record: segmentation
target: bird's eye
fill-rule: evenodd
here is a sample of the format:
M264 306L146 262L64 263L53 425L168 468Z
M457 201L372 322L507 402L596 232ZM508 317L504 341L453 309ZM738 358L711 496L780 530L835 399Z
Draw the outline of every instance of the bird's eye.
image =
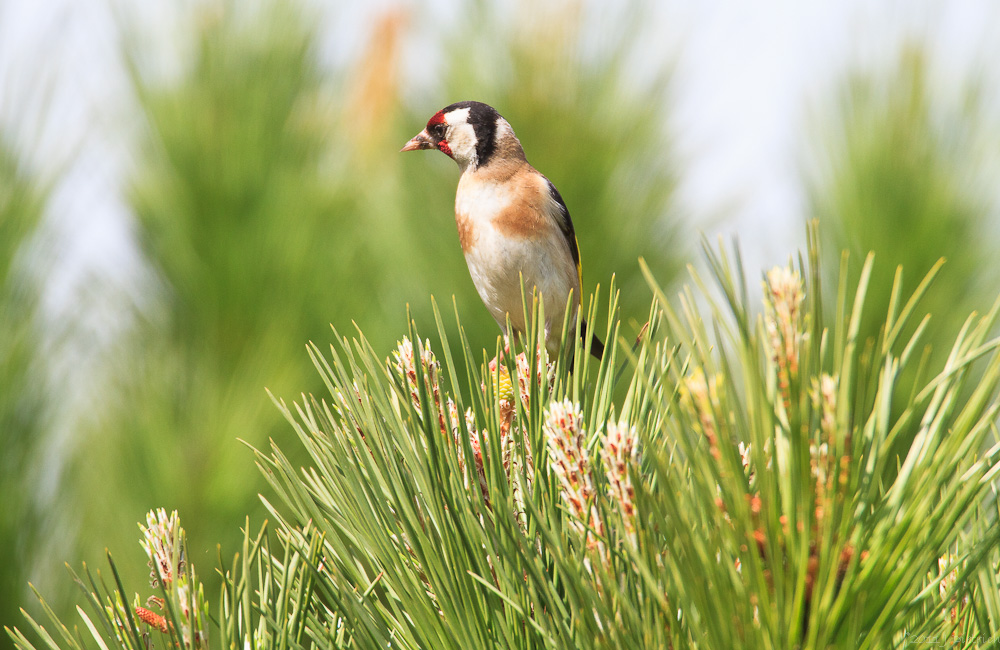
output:
M438 137L443 137L445 133L446 127L444 123L437 123L431 127L431 133Z

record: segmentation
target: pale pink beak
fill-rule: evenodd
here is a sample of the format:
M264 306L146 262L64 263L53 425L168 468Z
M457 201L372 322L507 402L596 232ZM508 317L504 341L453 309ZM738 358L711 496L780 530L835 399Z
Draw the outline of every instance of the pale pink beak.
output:
M427 131L425 129L408 141L400 151L402 152L434 148L434 145Z

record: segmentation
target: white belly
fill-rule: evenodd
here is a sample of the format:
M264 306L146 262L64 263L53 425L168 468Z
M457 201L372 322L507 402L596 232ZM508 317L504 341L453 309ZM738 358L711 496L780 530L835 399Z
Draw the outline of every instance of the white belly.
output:
M505 332L508 314L513 328L520 332L526 331L521 291L522 279L529 311L533 289L542 297L546 332L555 329L557 334L562 324L570 291L574 293L574 303L578 300L579 288L569 278L575 279L576 272L568 253L553 249L552 242L537 242L500 237L492 228L482 228L476 246L466 254L466 260L474 283L485 305Z

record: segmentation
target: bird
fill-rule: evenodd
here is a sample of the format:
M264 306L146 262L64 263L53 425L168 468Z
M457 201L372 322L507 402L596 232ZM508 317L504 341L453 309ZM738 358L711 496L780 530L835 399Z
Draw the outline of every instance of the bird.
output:
M522 300L522 281L527 296L536 291L543 303L545 348L552 356L559 353L562 328L571 294L573 311L569 323L574 328L581 303L582 268L577 238L566 204L554 184L528 162L521 144L508 121L490 105L475 101L460 101L437 111L428 121L425 128L402 147L401 152L436 149L454 159L461 172L456 193L455 216L459 239L474 285L488 310L500 327L505 339L509 336L507 320L515 332L524 335L526 328ZM591 334L590 353L599 360L603 357L604 345L596 334ZM585 343L588 335L587 323L581 318L581 337Z

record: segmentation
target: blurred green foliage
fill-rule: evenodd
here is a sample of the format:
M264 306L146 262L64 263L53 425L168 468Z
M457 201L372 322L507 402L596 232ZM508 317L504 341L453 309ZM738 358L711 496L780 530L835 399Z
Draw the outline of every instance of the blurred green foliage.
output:
M266 385L281 393L309 388L300 352L308 338L324 336L331 314L330 294L337 291L338 216L351 209L352 196L341 193L320 174L320 160L329 141L326 124L311 121L308 109L317 99L323 78L315 57L316 34L305 17L286 3L269 3L246 13L234 10L191 15L195 37L189 65L177 79L163 81L143 66L142 42L126 49L133 85L147 122L128 198L136 216L141 250L157 273L151 309L139 312L139 326L119 348L107 394L115 397L95 406L85 455L74 469L79 498L75 508L86 530L102 530L103 540L87 535L80 539L82 558L96 557L105 545L120 555L135 553L133 522L153 505L191 513L193 557L215 559L215 544L232 549L239 539L238 524L248 512L256 512L256 477L248 475L248 453L237 441L263 442L275 433L276 418L263 391ZM115 508L93 497L110 492L116 495Z
M0 137L0 450L0 492L3 504L0 508L0 553L4 558L4 566L0 570L0 621L7 623L20 619L19 608L27 603L29 571L39 539L41 515L37 507L38 480L29 469L37 466L37 452L44 434L47 395L39 362L41 343L37 321L38 288L27 269L25 249L41 222L47 191L24 166L18 153L4 138ZM0 647L11 647L6 637L0 640Z
M925 54L922 48L911 44L903 48L896 66L888 73L857 72L848 79L835 115L820 122L821 137L827 144L821 169L809 186L813 214L820 219L828 253L838 257L843 250L859 261L870 252L876 253L869 293L872 305L888 306L897 269L902 266L901 295L910 294L942 257L946 263L918 307L918 316L931 315L917 349L926 346L925 364L910 369L899 383L900 394L904 396L923 374L939 370L949 352L948 341L972 310L985 311L996 296L990 241L986 228L989 206L978 190L972 168L976 120L975 101L949 112L944 101L936 101ZM865 340L876 341L887 317L880 307L865 311L861 331ZM840 259L827 259L828 278L835 278ZM861 265L855 262L849 282L856 282ZM917 329L919 317L908 327L907 337ZM908 436L898 451L905 452Z

